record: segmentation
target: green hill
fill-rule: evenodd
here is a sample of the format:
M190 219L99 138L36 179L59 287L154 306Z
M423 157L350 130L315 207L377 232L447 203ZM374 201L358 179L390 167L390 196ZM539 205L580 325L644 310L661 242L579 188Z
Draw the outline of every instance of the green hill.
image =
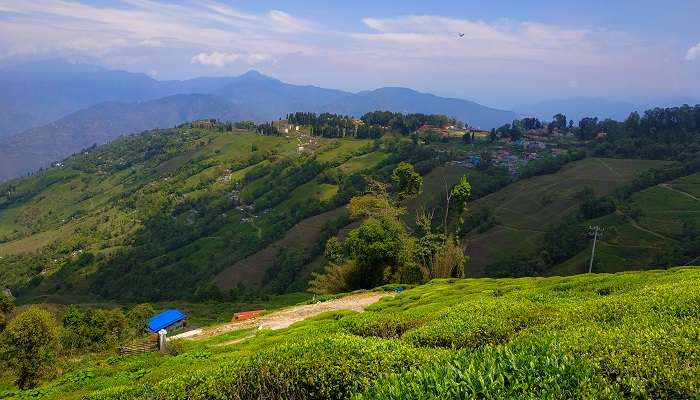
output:
M607 271L620 271L633 266L639 269L676 262L691 263L697 262L700 249L696 245L684 242L698 235L695 228L700 225L700 173L695 174L657 185L632 195L622 208L626 214L619 211L607 216L589 221L590 225L598 225L605 229L598 244L596 252L597 261L595 265L596 270L603 268ZM558 266L553 272L559 274L579 273L587 270L590 253L590 247L573 258Z
M588 158L566 165L557 172L521 180L471 203L469 207L471 215L489 216L483 222L476 221L466 234L464 240L470 258L465 272L470 276L483 276L489 273L488 266L502 259L534 251L542 244L546 229L578 209L582 201L577 195L583 188L590 187L597 196L609 195L615 190L631 182L640 173L653 168L659 168L672 164L664 161L598 158ZM456 166L445 166L434 170L426 176L425 191L410 207L414 209L439 207L444 200L444 183L453 184L465 173L473 183L479 181L479 172ZM618 271L602 267L602 271Z
M152 131L119 139L108 145L87 149L36 175L2 184L0 190L0 286L12 287L22 295L58 294L78 299L85 295L130 299L215 298L219 295L211 282L217 273L272 243L300 221L343 205L363 184L360 174L384 173L404 157L421 157L420 152L398 150L412 143L397 138L392 154L373 147L371 140L268 136L238 130L230 131L188 123L180 128ZM314 226L317 231L324 226L325 220ZM259 277L265 270L258 270L252 273Z
M430 398L450 399L483 398L619 399L624 398L656 399L695 398L700 392L700 269L688 267L659 271L543 278L435 280L382 300L362 313L331 312L300 322L282 330L242 330L200 341L184 341L175 355L152 353L133 356L98 356L61 359L61 371L31 392L7 392L4 397L39 396L49 399L163 399L262 398L276 399L329 398L379 399ZM0 373L0 390L11 377Z

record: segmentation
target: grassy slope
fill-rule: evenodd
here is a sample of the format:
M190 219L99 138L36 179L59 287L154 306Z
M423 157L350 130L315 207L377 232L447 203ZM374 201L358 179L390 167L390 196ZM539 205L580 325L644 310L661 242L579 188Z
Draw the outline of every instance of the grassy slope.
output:
M222 133L195 129L166 131L168 156L161 162L134 162L119 172L82 171L69 165L43 172L37 176L9 183L15 193L31 193L28 197L9 207L0 208L0 239L5 236L5 242L0 244L1 284L8 285L27 280L34 272L27 270L19 271L12 265L3 267L9 256L20 256L34 252L45 254L44 276L53 273L65 262L75 258L75 250L108 255L119 249L127 249L133 238L144 232L149 222L163 208L178 202L210 202L218 196L228 196L232 183L243 178L247 172L271 162L264 160L257 164L231 169L236 163L245 162L254 154L252 148L261 153L274 150L280 158L293 158L297 156L295 139L262 136L246 132ZM296 188L288 199L278 204L267 214L246 223L242 221L249 213L231 209L221 216L226 220L222 227L207 235L193 241L165 256L210 267L229 260L246 256L246 249L280 233L268 227L277 222L279 215L289 215L310 201L331 202L339 188L313 179ZM336 140L320 139L316 154L320 162L341 163L352 158L371 142L364 140ZM131 150L120 142L99 149L110 162L119 162ZM383 159L381 153L371 153L366 162L350 160L356 165L365 164L369 169ZM263 177L245 185L243 195L267 178ZM198 214L186 213L176 217L185 224ZM232 242L246 244L231 247ZM81 285L80 279L69 285ZM144 136L134 140L147 141ZM126 202L128 207L120 206Z
M75 399L96 391L94 398L232 398L247 392L270 398L328 396L343 398L355 391L369 390L367 398L464 398L470 393L492 398L618 398L624 395L639 398L689 398L700 392L700 268L678 268L673 270L542 278L436 280L379 302L360 315L347 312L327 314L296 324L286 330L258 332L253 339L224 346L219 344L253 332L236 332L204 341L186 343L186 351L178 356L151 354L106 359L104 355L63 361L63 374L43 384L40 389L48 398ZM385 380L388 373L405 371L408 367L414 370Z
M598 196L608 194L631 180L638 173L647 169L662 166L665 162L642 160L588 158L565 166L557 173L539 176L520 181L470 204L470 208L489 207L494 211L498 224L484 233L473 233L467 236L467 253L471 259L467 266L467 273L472 276L481 276L486 266L503 256L534 250L548 224L555 223L578 207L581 202L573 196L585 186L591 187Z
M327 222L347 214L344 207L339 208L302 220L291 229L280 239L252 255L221 271L215 278L217 285L224 290L233 288L239 281L249 285L259 282L266 270L272 266L276 254L282 249L302 250L309 249L316 245L322 229ZM390 155L385 152L376 151L353 157L333 169L346 176L351 174L370 170L378 165ZM336 186L325 184L316 184L312 182L298 188L293 192L292 197L302 199L314 196L323 199L327 199L335 195ZM310 271L322 267L322 261L314 260L303 273L308 276ZM346 145L335 150L342 155L349 149L357 150L357 148ZM327 154L321 154L318 158L327 159ZM318 192L310 192L312 188Z
M340 217L348 213L343 206L335 209L306 219L298 223L281 238L263 249L225 269L218 273L215 279L218 286L223 290L231 289L241 282L248 285L260 282L266 270L271 267L278 252L283 249L301 250L308 249L316 245L320 234L326 222Z
M606 229L596 250L597 263L595 268L607 271L617 271L628 269L631 265L635 268L647 268L654 265L655 256L679 238L682 232L684 221L700 225L700 198L693 198L700 185L700 172L692 175L680 178L668 183L655 186L635 194L628 201L628 206L638 207L642 215L635 222L618 213L594 220L589 222ZM569 274L587 271L591 249L590 247L565 263L556 267L553 272L559 274Z

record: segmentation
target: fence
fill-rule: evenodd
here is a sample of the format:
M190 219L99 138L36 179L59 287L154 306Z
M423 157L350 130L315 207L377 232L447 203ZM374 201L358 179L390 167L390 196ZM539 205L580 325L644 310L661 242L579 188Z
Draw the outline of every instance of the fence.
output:
M129 355L155 351L159 351L159 339L157 335L151 336L148 339L144 341L123 346L119 348L119 354L124 355Z

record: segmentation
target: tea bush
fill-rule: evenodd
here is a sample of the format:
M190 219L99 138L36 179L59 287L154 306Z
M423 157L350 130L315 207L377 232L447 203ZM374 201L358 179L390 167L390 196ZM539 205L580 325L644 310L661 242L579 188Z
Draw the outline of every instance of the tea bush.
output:
M375 303L362 313L347 311L328 312L294 324L283 330L246 330L197 341L184 341L179 355L150 354L77 360L63 368L63 375L43 384L38 392L46 399L78 398L119 400L228 399L409 399L499 399L503 398L592 399L698 399L700 394L700 269L687 267L661 271L540 278L496 279L438 279ZM30 396L17 391L13 397Z
M442 353L415 349L398 341L378 341L340 334L325 338L308 338L300 342L288 343L275 349L261 352L247 359L221 365L211 369L164 381L149 390L137 391L138 397L157 400L185 399L249 399L254 398L277 399L346 399L355 390L365 388L375 380L392 372L405 371L430 362ZM115 399L128 398L133 388L121 392L112 390L94 394L91 399L111 398Z
M404 340L416 346L455 348L475 348L486 345L493 345L503 343L526 327L544 322L549 311L545 307L525 302L517 302L504 300L499 302L485 301L463 304L452 308L449 313L430 324L410 331L403 336Z
M612 399L621 398L619 392L599 375L595 367L581 358L550 350L545 346L496 347L487 347L474 352L462 352L447 362L442 362L413 371L392 376L373 385L363 393L353 397L354 400L372 399L380 400L401 399L577 399L585 398L594 399Z

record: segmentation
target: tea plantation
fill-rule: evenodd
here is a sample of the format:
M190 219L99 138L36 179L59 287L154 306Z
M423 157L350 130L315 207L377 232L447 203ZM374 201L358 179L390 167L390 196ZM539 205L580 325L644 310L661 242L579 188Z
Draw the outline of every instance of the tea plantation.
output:
M700 268L681 267L665 270L541 278L435 280L381 300L363 313L343 312L326 313L279 331L236 331L209 339L175 344L173 354L163 355L154 353L134 356L97 355L79 359L64 359L56 376L29 392L6 392L0 398L103 399L454 399L546 398L551 399L616 399L620 398L667 399L700 398ZM0 374L0 383L10 379Z

